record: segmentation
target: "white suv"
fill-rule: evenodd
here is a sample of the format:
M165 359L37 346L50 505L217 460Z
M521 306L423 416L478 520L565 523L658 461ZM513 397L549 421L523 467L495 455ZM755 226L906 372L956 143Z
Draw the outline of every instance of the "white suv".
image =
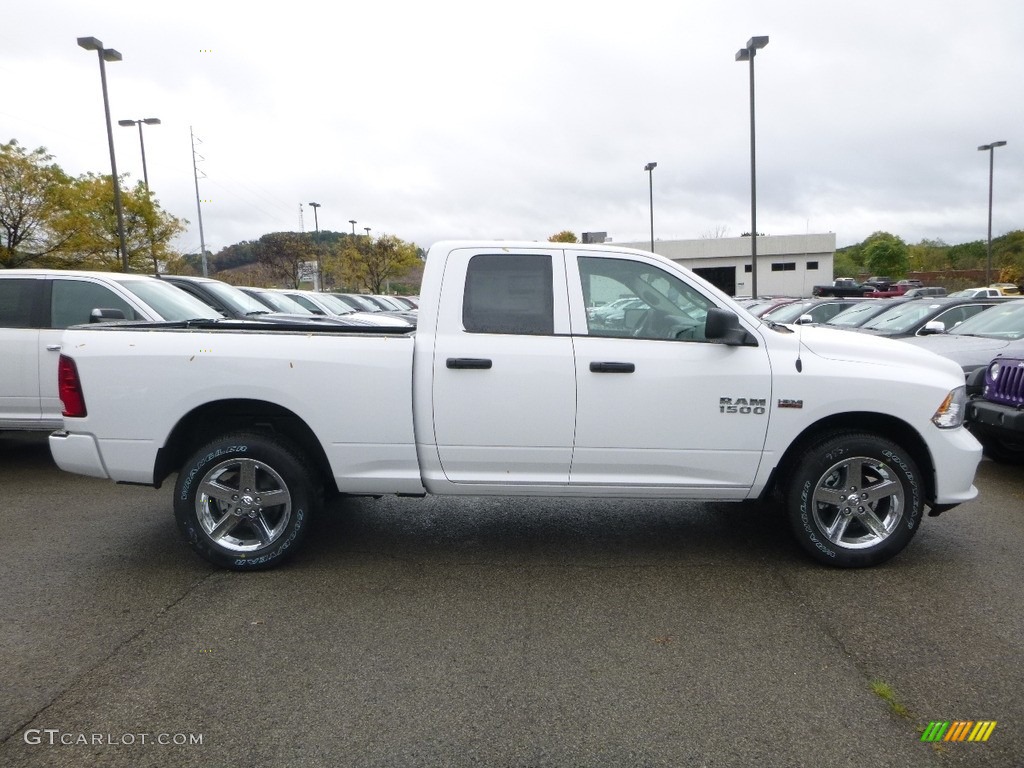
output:
M57 371L62 330L71 325L117 320L180 320L221 317L215 311L182 291L160 280L145 275L39 269L0 270L0 430L52 430L62 427L62 407L58 394Z

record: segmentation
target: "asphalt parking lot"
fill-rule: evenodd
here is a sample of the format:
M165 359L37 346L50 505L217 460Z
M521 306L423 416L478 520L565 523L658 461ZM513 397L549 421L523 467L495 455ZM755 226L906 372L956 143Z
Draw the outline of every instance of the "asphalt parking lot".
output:
M984 461L977 478L981 497L923 525L909 549L884 567L842 572L817 566L803 556L771 509L750 505L536 499L358 499L333 504L298 559L275 572L244 574L215 571L178 540L169 505L170 489L127 487L62 473L53 466L42 438L0 435L0 569L2 576L0 766L865 766L1018 766L1024 763L1024 479L1019 470ZM997 721L985 743L920 741L925 727L936 721Z

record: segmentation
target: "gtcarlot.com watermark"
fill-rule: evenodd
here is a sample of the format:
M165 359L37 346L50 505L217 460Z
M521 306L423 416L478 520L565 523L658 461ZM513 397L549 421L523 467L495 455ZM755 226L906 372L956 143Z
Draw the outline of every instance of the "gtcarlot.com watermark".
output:
M94 733L63 731L59 729L27 729L23 735L24 742L29 745L66 746L127 746L150 745L180 747L203 745L203 733L153 733L149 732L131 733Z

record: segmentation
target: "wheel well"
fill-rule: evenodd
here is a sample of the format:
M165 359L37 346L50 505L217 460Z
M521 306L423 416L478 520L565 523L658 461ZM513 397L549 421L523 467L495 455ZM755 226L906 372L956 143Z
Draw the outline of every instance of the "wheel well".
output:
M794 440L778 462L762 495L763 499L783 490L786 481L785 470L815 439L842 431L853 431L870 433L889 439L902 447L911 455L921 472L925 486L925 498L932 501L935 497L934 463L926 444L918 432L901 419L889 415L867 412L850 412L830 416L810 425Z
M284 436L304 452L311 463L311 472L329 488L333 485L329 462L320 442L308 425L293 412L278 405L264 401L245 399L233 399L207 403L186 414L173 429L163 447L158 450L154 468L154 486L159 487L169 474L178 470L187 458L202 445L224 434L235 431L245 431Z

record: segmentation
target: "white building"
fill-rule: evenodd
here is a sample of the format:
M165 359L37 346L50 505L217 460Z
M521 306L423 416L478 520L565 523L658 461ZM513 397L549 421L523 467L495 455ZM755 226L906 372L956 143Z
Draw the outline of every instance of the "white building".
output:
M757 237L758 291L759 295L810 296L813 285L832 284L836 238L834 233L821 234L762 236ZM675 240L655 240L654 252L691 269L730 295L751 296L751 237ZM650 240L615 244L650 251Z

